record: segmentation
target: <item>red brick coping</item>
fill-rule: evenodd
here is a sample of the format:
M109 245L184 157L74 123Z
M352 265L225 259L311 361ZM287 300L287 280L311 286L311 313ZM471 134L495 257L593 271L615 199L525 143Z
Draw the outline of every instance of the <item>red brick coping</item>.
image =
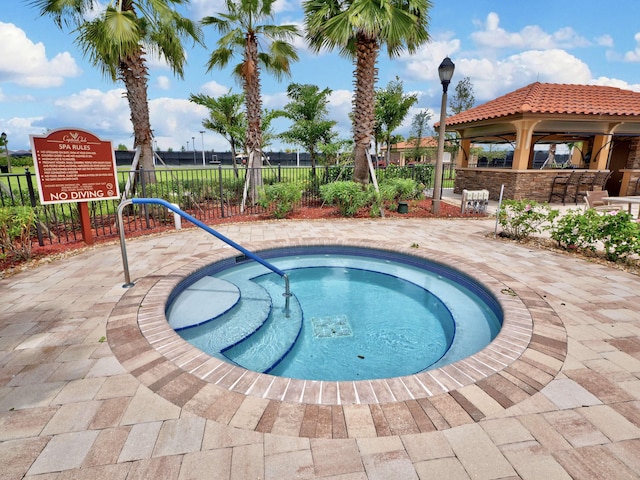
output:
M389 436L440 430L476 421L513 406L535 394L554 378L561 368L567 352L566 330L552 307L534 291L505 274L481 265L471 265L460 258L423 247L410 249L370 242L354 242L324 241L323 245L350 246L382 249L435 260L471 275L496 296L504 312L504 325L498 336L482 351L447 366L413 375L388 379L349 381L303 381L252 372L211 357L185 341L169 325L164 314L167 298L180 281L208 264L237 255L236 250L222 249L216 254L201 258L165 276L142 277L118 302L107 321L107 337L111 349L124 368L152 391L176 405L205 418L234 427L262 432L314 438L339 438ZM267 242L247 247L252 250L275 248L284 245ZM319 243L301 242L297 246L311 246Z

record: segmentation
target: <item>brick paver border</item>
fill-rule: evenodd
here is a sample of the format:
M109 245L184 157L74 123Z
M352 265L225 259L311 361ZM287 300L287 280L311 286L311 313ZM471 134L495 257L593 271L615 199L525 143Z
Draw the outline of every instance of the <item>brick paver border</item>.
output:
M114 355L127 370L149 389L171 402L198 415L225 425L267 433L316 438L357 438L408 434L440 430L478 421L499 410L507 409L537 393L558 374L567 353L567 336L563 325L553 308L533 290L503 273L482 265L471 265L463 259L428 248L408 249L378 242L328 240L320 242L301 241L293 246L328 245L383 249L426 258L461 270L482 283L498 300L504 312L504 326L493 342L477 354L444 367L404 377L368 381L330 382L296 380L252 372L211 357L185 341L169 326L164 313L167 300L175 287L188 276L211 263L235 256L236 252L225 249L204 258L195 258L193 262L164 276L143 277L125 294L112 311L107 326L107 338ZM264 242L258 245L244 245L252 251L283 247L282 243Z

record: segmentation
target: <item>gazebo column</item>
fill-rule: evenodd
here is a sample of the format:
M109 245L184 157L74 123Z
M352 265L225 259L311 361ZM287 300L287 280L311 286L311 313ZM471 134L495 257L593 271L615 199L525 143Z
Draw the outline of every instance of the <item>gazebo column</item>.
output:
M511 122L515 127L516 131L516 146L514 153L512 168L514 170L526 170L528 167L531 151L532 143L532 137L535 127L539 122L539 120L519 120Z
M468 167L469 160L471 152L471 139L462 139L460 142L460 146L457 157L456 164L457 167L465 168Z
M595 136L594 139L590 164L588 168L595 170L603 170L607 169L607 165L610 153L612 142L612 134L601 134Z

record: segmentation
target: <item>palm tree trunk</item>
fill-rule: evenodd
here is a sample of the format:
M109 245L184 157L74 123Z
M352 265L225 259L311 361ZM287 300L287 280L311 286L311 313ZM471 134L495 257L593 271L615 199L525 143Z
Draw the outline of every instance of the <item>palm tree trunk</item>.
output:
M371 140L374 132L375 122L375 84L377 76L376 64L379 46L375 38L370 38L358 33L355 75L356 81L353 113L354 117L354 181L367 185L369 181L369 174L367 152L370 148Z
M142 48L134 53L124 58L120 65L120 72L126 88L126 94L130 109L132 122L134 130L134 148L141 147L139 167L145 174L144 182L149 183L156 183L153 159L152 138L147 92L147 81L148 73Z
M261 104L260 79L258 61L258 46L255 37L251 37L247 41L245 53L244 76L246 101L247 115L247 146L250 188L250 200L253 204L258 201L257 194L258 188L262 186L262 155L261 148L262 142L261 119Z

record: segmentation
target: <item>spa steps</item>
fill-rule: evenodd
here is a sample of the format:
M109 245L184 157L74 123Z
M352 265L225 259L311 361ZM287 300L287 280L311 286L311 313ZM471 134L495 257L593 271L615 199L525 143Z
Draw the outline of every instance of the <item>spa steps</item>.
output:
M289 298L289 316L285 315L285 299L282 282L276 282L268 279L257 282L233 278L233 283L213 277L205 277L187 288L167 313L171 325L183 338L202 350L218 358L240 364L246 368L260 372L267 372L277 364L290 350L298 337L302 324L302 312L295 295Z

